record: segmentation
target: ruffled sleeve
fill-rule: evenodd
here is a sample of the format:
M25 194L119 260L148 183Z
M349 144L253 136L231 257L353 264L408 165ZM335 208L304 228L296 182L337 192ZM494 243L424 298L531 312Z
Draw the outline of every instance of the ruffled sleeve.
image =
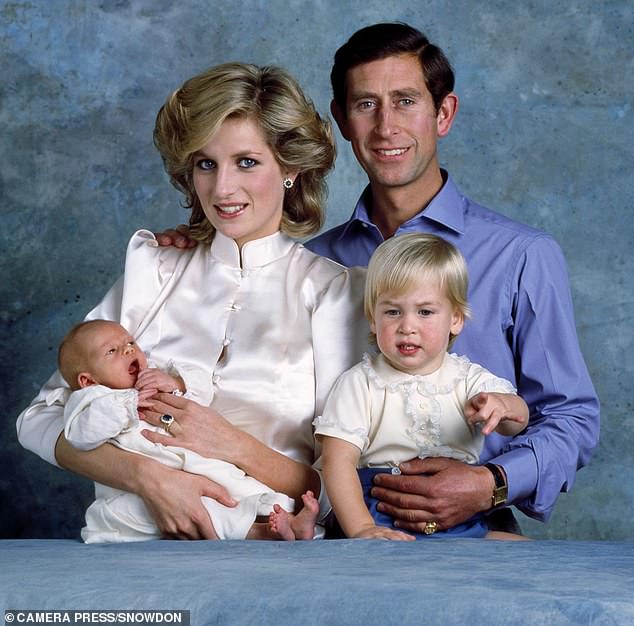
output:
M98 305L87 315L85 319L105 319L119 322L138 338L139 331L148 326L161 307L168 291L166 287L177 272L178 266L191 256L175 249L165 248L159 249L152 233L144 229L135 233L128 244L124 274L113 286ZM69 392L68 386L57 370L27 408L19 415L16 426L19 440L22 446L54 465L58 465L55 456L55 448L60 435L64 429L64 405ZM144 339L143 348L152 340L157 331L150 329Z
M370 424L371 407L369 385L368 378L364 375L362 366L358 365L340 375L328 398L323 413L313 421L316 436L329 436L344 440L356 446L362 451L367 447Z
M98 385L79 390L71 394L64 408L64 418L65 424L64 433L67 440L76 448L82 450L90 450L96 448L111 439L137 425L139 421L137 412L138 400L137 390L132 389L114 390Z

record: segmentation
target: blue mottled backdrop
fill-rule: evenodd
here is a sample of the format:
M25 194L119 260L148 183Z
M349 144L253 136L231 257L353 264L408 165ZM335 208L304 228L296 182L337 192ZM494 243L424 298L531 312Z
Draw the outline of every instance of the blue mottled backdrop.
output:
M18 446L14 420L55 367L55 348L67 329L90 309L120 273L126 240L139 226L157 230L187 220L178 195L170 188L151 139L154 117L166 94L189 76L213 64L233 60L282 65L293 71L323 114L328 112L330 66L335 49L360 27L373 22L403 20L416 25L444 48L455 67L462 108L449 137L441 143L441 160L469 196L516 219L551 232L561 244L568 258L580 341L603 406L602 441L590 465L580 472L572 493L561 495L555 514L546 526L521 517L525 532L535 537L594 539L634 539L634 422L632 416L632 236L634 40L631 3L627 0L550 2L403 0L214 0L46 0L0 1L0 260L1 388L3 413L0 479L0 537L76 537L93 490L89 482L53 468ZM328 225L342 221L351 211L365 181L347 145L338 137L340 155L329 181Z

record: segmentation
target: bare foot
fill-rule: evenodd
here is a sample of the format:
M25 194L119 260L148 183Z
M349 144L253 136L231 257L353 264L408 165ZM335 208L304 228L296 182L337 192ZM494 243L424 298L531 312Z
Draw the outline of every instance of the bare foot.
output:
M269 527L272 532L278 534L280 538L287 541L302 540L309 540L313 539L314 533L314 527L319 511L319 505L312 491L308 491L301 496L304 506L298 514L294 515L284 510L280 505L276 504L273 506L274 510L269 516Z

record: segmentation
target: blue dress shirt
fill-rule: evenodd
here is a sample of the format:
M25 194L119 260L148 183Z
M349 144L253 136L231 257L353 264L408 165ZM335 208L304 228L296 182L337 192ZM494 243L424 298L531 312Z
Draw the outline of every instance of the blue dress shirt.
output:
M412 232L434 233L453 243L464 254L469 270L469 301L472 314L451 350L463 354L496 374L513 382L530 409L529 427L513 439L495 433L487 437L480 462L491 461L504 467L508 478L509 501L529 516L543 521L549 518L560 491L568 491L574 482L576 471L588 462L599 436L599 403L579 347L565 259L559 245L547 234L509 219L473 202L461 194L449 175L443 171L444 185L427 207L399 228L396 235ZM361 197L349 221L318 236L307 243L307 248L347 266L366 266L373 252L384 238L370 219L371 192L368 186Z

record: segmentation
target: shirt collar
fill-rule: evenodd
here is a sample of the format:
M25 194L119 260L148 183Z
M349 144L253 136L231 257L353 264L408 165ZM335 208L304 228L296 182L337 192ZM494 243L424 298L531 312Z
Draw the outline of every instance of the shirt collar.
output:
M466 359L460 357L457 359L451 357L449 353L445 353L441 366L435 371L428 374L412 374L401 371L392 366L382 353L371 355L364 354L364 362L367 367L371 368L382 382L389 385L402 384L406 384L414 382L432 384L436 384L440 383L441 379L451 381L458 376L462 376L459 369L461 365Z
M210 249L212 257L227 265L244 269L252 269L266 265L279 259L286 255L295 244L291 238L279 231L271 235L248 242L240 250L234 240L216 231Z
M412 230L414 226L425 220L430 220L438 223L460 234L464 234L465 225L464 209L465 199L446 170L440 170L445 181L440 190L427 206L400 227L397 233ZM344 238L354 224L362 224L375 227L370 218L370 211L372 196L369 184L364 190L350 218L340 236Z

